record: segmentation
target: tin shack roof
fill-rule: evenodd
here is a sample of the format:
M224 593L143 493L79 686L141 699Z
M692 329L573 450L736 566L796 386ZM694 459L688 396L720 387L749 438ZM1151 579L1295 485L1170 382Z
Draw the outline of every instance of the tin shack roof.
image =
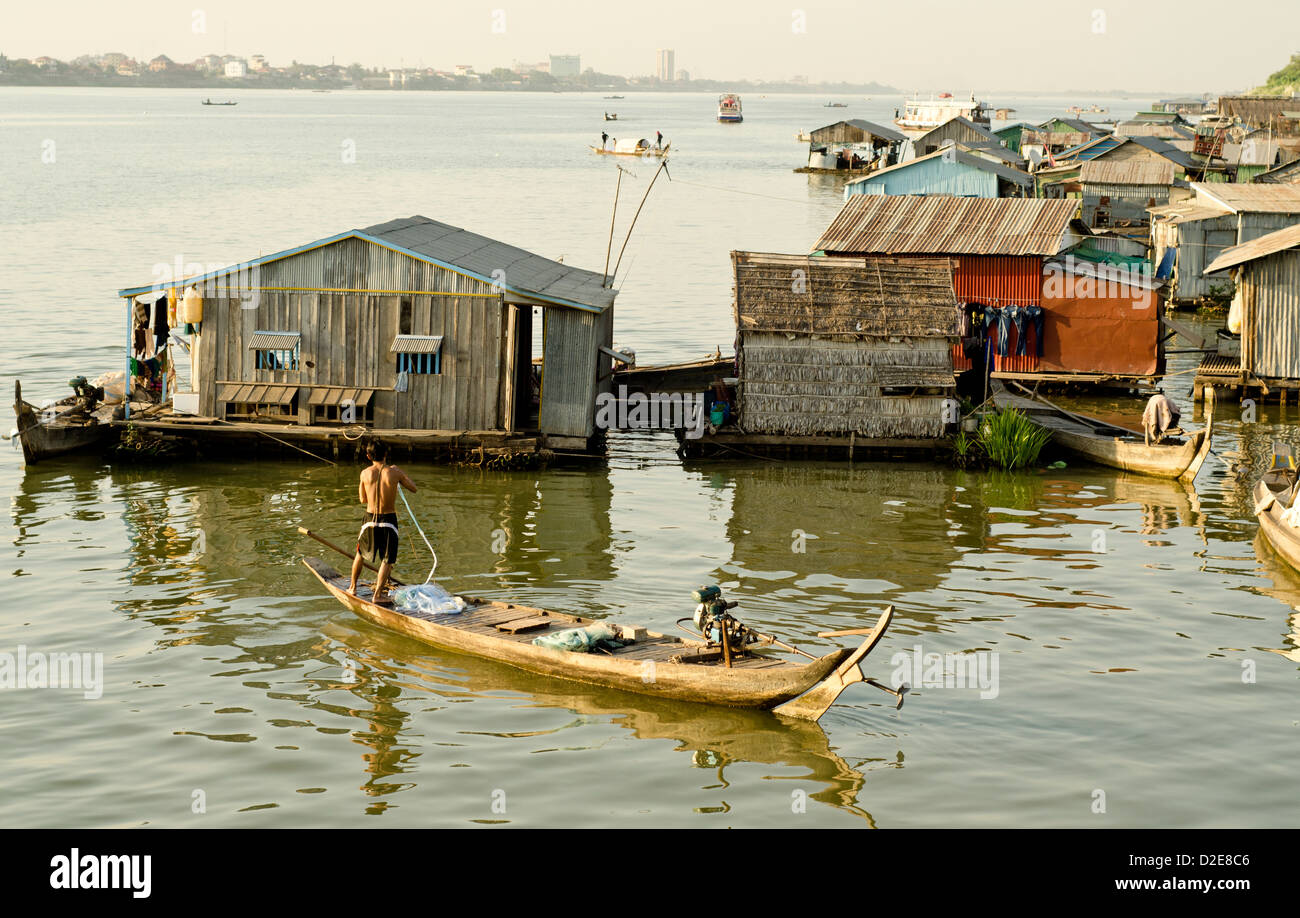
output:
M1225 250L1204 269L1204 274L1209 274L1224 270L1246 262L1300 246L1300 223L1270 233L1243 244Z
M1300 186L1289 184L1255 183L1214 183L1196 182L1191 185L1200 203L1218 204L1235 213L1300 213Z
M602 274L566 265L490 238L422 216L416 215L349 231L197 276L119 290L118 295L123 297L211 280L259 265L281 260L317 248L351 238L358 238L422 261L465 274L486 283L495 283L502 279L506 293L529 300L593 311L602 311L612 305L617 291L605 286Z
M944 149L875 171L866 176L846 183L846 195L851 185L868 184L877 177L885 174L900 172L921 163L948 156L947 162L956 162L968 167L995 174L1001 178L1025 188L1032 188L1034 179L1026 172L967 151L971 148L965 144L956 144L953 150Z
M923 254L1055 255L1074 243L1071 222L1078 216L1079 199L975 198L943 196L898 196L852 195L813 247L826 253Z
M1105 160L1090 160L1082 163L1079 177L1081 182L1092 184L1133 185L1172 185L1174 178L1174 163L1167 161L1143 160L1130 160L1113 162Z
M810 137L813 142L819 142L842 125L847 125L860 131L865 135L871 136L892 142L901 142L907 139L905 135L893 129L862 119L849 119L833 123L814 130L810 133Z

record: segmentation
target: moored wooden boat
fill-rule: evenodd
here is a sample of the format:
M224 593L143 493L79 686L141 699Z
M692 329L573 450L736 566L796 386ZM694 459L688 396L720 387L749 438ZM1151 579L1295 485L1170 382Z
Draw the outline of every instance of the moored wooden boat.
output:
M43 410L22 399L21 382L16 380L14 408L17 420L17 437L21 445L26 464L33 464L41 460L93 448L105 443L113 434L114 429L110 421L94 414L88 415L78 410L73 399L67 399L52 406L52 417L43 417Z
M1283 512L1292 506L1296 493L1296 469L1278 468L1266 472L1256 484L1253 493L1255 514L1263 534L1275 551L1294 568L1300 571L1300 530L1282 519Z
M778 714L816 721L848 685L863 681L886 688L864 676L859 664L882 637L892 619L893 607L888 607L872 629L824 633L828 636L866 634L862 644L856 649L842 648L803 663L747 647L731 652L731 667L726 666L716 645L635 628L620 628L624 639L635 636L625 647L599 653L577 653L535 646L531 641L539 635L595 624L596 620L557 612L464 596L469 608L457 614L432 614L397 610L389 600L373 603L372 586L359 584L356 596L346 592L348 578L317 558L303 558L303 562L337 600L368 622L437 647L495 660L532 673L676 700L741 708L774 709Z
M992 399L998 407L1014 407L1027 415L1030 420L1050 433L1053 443L1063 450L1093 463L1155 477L1190 480L1195 477L1209 452L1212 439L1212 412L1207 410L1207 425L1182 437L1170 437L1157 444L1147 444L1142 434L1083 415L1064 410L1040 398L1024 398L1012 394L994 380Z

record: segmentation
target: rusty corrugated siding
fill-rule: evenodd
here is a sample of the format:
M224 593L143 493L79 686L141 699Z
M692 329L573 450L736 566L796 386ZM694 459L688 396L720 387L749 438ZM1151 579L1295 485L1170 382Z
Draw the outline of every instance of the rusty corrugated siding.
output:
M1300 251L1290 250L1273 254L1247 264L1244 269L1243 289L1248 335L1254 346L1243 350L1243 363L1257 376L1278 379L1300 379L1300 336L1295 332L1300 326Z
M1072 219L1078 214L1079 201L1072 199L1019 199L905 195L893 196L855 195L848 198L836 218L818 240L813 249L832 254L934 254L1053 255L1062 250Z

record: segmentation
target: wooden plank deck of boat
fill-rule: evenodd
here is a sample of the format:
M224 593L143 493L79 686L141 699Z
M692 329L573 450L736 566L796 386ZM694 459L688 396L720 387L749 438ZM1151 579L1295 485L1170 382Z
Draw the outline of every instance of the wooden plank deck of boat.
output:
M397 609L388 598L375 604L398 614L466 632L527 645L540 635L595 623L599 620L577 617L561 617L547 611L506 603L478 600L465 612L440 614ZM698 649L696 645L670 635L658 635L651 633L643 640L606 652L609 656L632 662L672 663L675 656ZM784 658L750 652L733 657L733 669L757 670L787 667L796 668L800 665ZM500 630L496 627L522 618L545 617L554 619L546 627L515 633ZM359 583L356 596L373 603L373 584ZM327 580L332 585L344 591L348 585L348 578L340 575Z

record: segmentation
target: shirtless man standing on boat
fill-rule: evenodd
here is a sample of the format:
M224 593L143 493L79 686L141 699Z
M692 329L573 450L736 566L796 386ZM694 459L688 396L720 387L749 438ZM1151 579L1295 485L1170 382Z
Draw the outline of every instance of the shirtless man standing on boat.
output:
M378 573L374 584L373 601L378 602L385 600L392 567L396 560L398 547L398 534L395 504L399 486L414 492L418 489L400 468L388 464L389 451L387 444L375 437L366 447L366 454L372 464L361 472L359 484L359 502L368 508L359 534L348 593L355 596L359 576L365 559L378 566Z

